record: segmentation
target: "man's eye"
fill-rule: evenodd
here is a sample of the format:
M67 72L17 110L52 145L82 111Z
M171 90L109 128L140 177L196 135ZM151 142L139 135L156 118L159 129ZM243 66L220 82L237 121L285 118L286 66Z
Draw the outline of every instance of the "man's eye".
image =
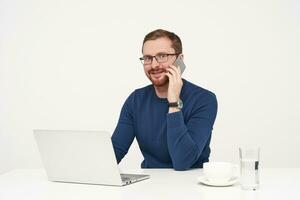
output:
M145 56L144 59L145 61L149 61L152 60L152 57L148 56Z
M157 57L161 59L167 57L167 54L161 54L157 55Z

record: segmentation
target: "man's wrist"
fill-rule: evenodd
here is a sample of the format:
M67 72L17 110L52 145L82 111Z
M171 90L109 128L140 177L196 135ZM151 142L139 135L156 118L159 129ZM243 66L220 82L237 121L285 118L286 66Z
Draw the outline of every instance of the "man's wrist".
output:
M167 113L171 113L178 112L181 110L179 108L175 107L169 107L169 112Z
M173 102L169 102L169 104L168 102L169 108L174 108L176 109L172 109L168 111L175 112L180 111L183 107L183 103L181 99L177 100L179 101Z

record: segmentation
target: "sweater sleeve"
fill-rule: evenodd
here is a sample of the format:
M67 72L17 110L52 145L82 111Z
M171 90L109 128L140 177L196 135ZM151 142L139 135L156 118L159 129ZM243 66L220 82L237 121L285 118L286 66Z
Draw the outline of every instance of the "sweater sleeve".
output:
M127 153L135 137L133 125L133 117L132 108L133 94L131 94L127 99L122 107L118 123L116 127L112 136L112 142L115 154L117 161L118 164Z
M183 116L182 111L167 114L167 135L168 147L172 161L174 169L177 170L186 170L192 167L195 162L197 161L201 154L211 135L213 127L217 112L217 100L215 94L208 92L201 95L195 101L193 111L190 118L188 118L185 124Z

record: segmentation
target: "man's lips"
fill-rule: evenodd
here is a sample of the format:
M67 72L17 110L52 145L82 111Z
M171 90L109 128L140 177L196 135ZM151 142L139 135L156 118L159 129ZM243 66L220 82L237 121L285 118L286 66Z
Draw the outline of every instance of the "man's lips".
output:
M156 78L162 77L160 76L164 75L165 71L166 70L154 70L156 71L152 70L148 73L153 77Z

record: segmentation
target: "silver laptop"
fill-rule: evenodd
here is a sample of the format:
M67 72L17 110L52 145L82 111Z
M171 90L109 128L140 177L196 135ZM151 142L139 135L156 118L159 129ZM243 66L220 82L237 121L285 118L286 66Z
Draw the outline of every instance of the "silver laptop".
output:
M111 140L111 136L108 132L100 131L84 131L62 130L34 130L34 134L36 139L43 163L47 173L48 180L52 181L63 182L81 183L120 186L124 186L139 181L147 179L151 176L147 175L131 174L120 174L118 167Z

